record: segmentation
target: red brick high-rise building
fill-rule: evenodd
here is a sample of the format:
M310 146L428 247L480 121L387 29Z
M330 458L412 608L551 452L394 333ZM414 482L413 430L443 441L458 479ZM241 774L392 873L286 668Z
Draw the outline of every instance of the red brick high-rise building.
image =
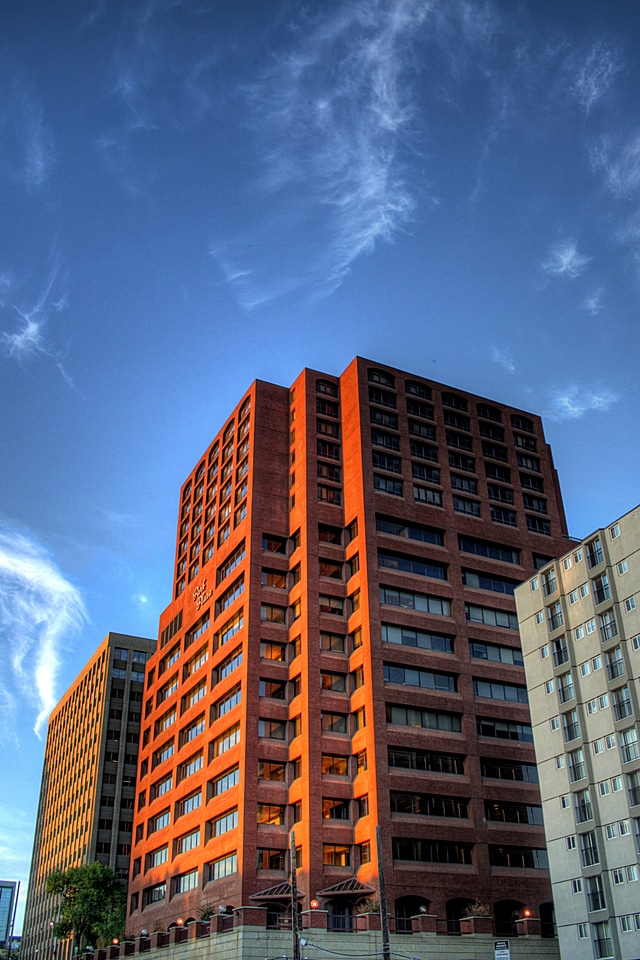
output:
M289 389L258 381L250 388L185 482L180 497L173 600L161 617L157 652L149 662L143 714L127 931L154 930L224 905L267 905L271 924L289 909L289 832L295 831L300 902L305 910L313 897L329 911L329 928L349 930L357 901L378 894L375 825L381 826L388 905L399 931L420 908L449 921L452 932L470 899L486 903L505 933L524 907L551 924L551 895L513 589L543 563L568 549L566 526L555 470L539 418L357 357L339 378L306 369Z

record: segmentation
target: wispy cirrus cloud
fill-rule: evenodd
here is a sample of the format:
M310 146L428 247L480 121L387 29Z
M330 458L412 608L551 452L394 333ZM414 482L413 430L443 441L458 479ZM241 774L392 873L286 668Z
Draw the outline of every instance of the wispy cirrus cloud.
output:
M627 246L636 274L640 279L640 131L636 130L631 135L605 136L591 149L591 168L603 177L604 185L618 204L620 223L613 237L619 243Z
M52 132L45 120L43 107L34 86L23 79L20 70L5 56L0 59L0 140L4 146L0 158L0 173L12 183L20 185L29 192L37 191L45 185L50 176L55 160L55 152Z
M515 362L510 351L506 348L500 348L494 345L492 352L492 361L503 367L508 373L515 373L516 369Z
M622 200L632 199L640 194L640 132L636 132L626 139L609 135L605 137L591 150L591 162L594 170L602 172L606 186L615 197Z
M579 419L587 413L593 411L606 412L619 398L615 392L606 387L599 388L586 387L575 384L571 384L555 392L551 399L549 414L550 418L558 421Z
M120 38L113 52L106 82L107 89L120 108L93 139L94 148L109 172L121 181L125 191L135 198L150 191L157 178L167 171L161 150L147 151L149 133L160 139L168 131L181 133L214 113L219 114L230 95L221 79L220 59L234 57L233 42L220 43L217 5L209 0L135 0L125 4L110 4L97 0L95 8L82 22L82 28L109 31L114 22Z
M597 315L603 310L603 291L600 286L585 297L582 302L582 306L592 317Z
M442 90L433 94L438 101L450 97L444 89L449 82L454 88L470 63L486 50L497 27L494 4L459 0L351 0L328 6L322 4L314 16L302 10L290 27L287 47L274 52L270 66L256 83L244 88L261 163L255 186L269 230L259 228L249 242L214 243L217 261L224 275L233 262L231 285L241 305L249 309L299 288L311 289L314 296L324 296L341 284L358 258L393 240L414 221L418 204L438 204L427 179L410 176L423 128L417 99L421 92L416 83L422 64L443 63ZM293 252L285 238L294 226L300 240ZM252 254L251 247L270 250L267 264ZM417 42L424 47L422 56L415 55Z
M567 59L566 68L570 78L570 90L577 99L587 117L594 106L606 97L611 90L616 77L623 69L624 65L619 46L601 37L585 51L578 51Z
M51 553L33 537L0 520L0 643L2 650L0 662L0 739L16 742L15 723L18 712L29 708L35 713L34 732L39 736L49 714L56 702L56 680L60 665L61 651L88 618L80 591L63 575Z
M329 285L340 283L356 256L371 251L380 240L388 241L411 219L416 201L400 157L402 139L410 137L414 108L407 79L412 41L427 17L430 7L421 0L376 0L366 3L344 3L298 32L293 49L277 58L268 74L248 92L259 134L265 145L265 172L261 185L268 191L292 190L302 183L314 213L323 212L330 252L324 267Z
M69 386L73 388L73 382L60 357L51 345L47 337L47 328L52 317L68 308L69 300L65 273L57 256L38 293L33 293L27 281L19 281L8 271L0 276L0 322L11 328L0 333L0 347L7 358L23 365L40 356L48 357L54 361L62 377Z
M552 245L544 261L540 263L541 268L547 275L572 279L578 278L585 270L593 258L582 254L578 250L576 241L569 239L560 241Z

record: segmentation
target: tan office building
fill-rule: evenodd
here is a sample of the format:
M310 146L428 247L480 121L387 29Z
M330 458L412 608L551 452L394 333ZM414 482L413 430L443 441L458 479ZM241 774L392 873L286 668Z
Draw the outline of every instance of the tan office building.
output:
M21 951L26 960L43 960L56 956L59 960L70 955L71 941L56 944L50 925L57 919L58 899L46 894L46 880L50 873L98 861L109 865L125 880L128 876L141 714L146 660L154 652L156 644L154 640L110 632L86 666L53 710L49 723Z

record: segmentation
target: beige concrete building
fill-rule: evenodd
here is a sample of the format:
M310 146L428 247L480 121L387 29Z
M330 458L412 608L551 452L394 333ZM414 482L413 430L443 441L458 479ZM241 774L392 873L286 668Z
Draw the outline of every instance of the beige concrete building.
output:
M640 955L640 511L639 506L609 526L597 531L558 560L549 563L515 590L534 734L559 941L563 960L588 957L632 960Z
M154 640L110 632L51 713L49 723L21 951L24 960L46 960L57 955L58 959L69 956L71 941L57 945L50 925L57 919L57 898L46 894L46 880L50 873L98 861L110 866L124 879L128 879L133 813L146 659L156 649Z

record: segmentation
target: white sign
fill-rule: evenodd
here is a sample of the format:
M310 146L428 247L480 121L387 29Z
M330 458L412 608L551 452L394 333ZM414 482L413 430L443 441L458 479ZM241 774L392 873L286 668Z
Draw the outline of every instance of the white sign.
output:
M509 940L496 940L494 943L494 960L511 960L510 947Z

